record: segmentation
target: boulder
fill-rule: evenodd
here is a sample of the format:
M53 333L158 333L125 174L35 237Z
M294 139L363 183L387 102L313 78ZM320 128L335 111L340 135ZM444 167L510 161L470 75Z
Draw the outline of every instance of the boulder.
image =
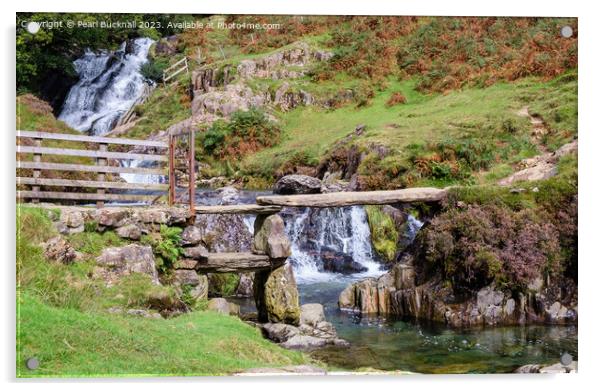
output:
M360 312L364 314L378 314L378 297L377 280L373 278L370 278L363 280L356 283L356 304Z
M187 258L189 258L197 260L207 256L209 252L208 251L203 244L198 244L197 246L191 247L185 247L183 250L183 255Z
M177 269L182 269L195 270L197 266L198 262L197 260L193 259L180 259L175 263L174 268Z
M240 276L238 285L236 291L236 296L247 297L253 297L253 283L254 275L251 273L241 273Z
M289 257L291 254L291 245L285 233L285 229L283 219L278 215L260 215L255 219L254 226L254 235L252 251L257 254L265 254L272 258L280 259Z
M401 290L413 288L415 285L415 275L416 275L414 267L404 264L397 264L393 267L392 271L394 278L394 285L397 290Z
M318 179L310 176L293 174L294 175L287 175L279 179L274 186L273 191L276 194L311 194L320 193L322 185L322 182Z
M301 350L311 350L323 347L329 344L329 342L327 339L306 335L296 335L281 344L281 346L288 349Z
M154 290L148 293L147 298L147 305L151 308L159 311L163 315L167 317L172 315L186 312L187 310L186 304L183 302L175 295L166 289L161 289L157 290Z
M324 310L323 306L318 303L310 303L300 306L300 325L308 325L314 328L321 322L325 322Z
M123 238L134 240L139 240L142 234L142 232L140 228L136 225L132 224L129 224L118 228L116 232L118 236L122 237Z
M72 246L61 236L57 236L52 238L43 244L44 255L46 259L66 264L72 263L76 259L78 254Z
M216 189L221 201L221 204L226 205L233 204L237 203L240 193L239 190L231 186L227 186Z
M123 226L127 224L130 214L128 210L116 209L109 208L105 208L97 211L95 218L101 229L104 227L108 227L115 228Z
M350 284L342 291L339 297L338 304L340 309L344 309L351 310L355 309L356 304L355 289L355 284Z
M57 223L65 228L59 231L62 231L69 234L84 232L84 216L82 212L74 210L68 210L61 213L61 220Z
M322 248L320 253L323 263L324 270L335 273L348 274L359 273L367 271L368 269L354 260L352 256L329 248Z
M230 315L233 308L229 305L232 303L229 303L226 299L222 298L214 298L209 300L207 308L209 310L215 311L222 314L226 315Z
M259 322L287 323L296 325L299 324L300 315L299 296L296 283L291 265L288 263L272 271L260 271L255 273L254 290L254 294L258 312Z
M202 233L199 227L193 225L187 226L184 230L181 235L182 239L182 244L185 246L194 246L200 243L202 239Z
M123 247L114 247L106 248L102 251L101 255L96 258L96 263L101 266L107 268L118 276L134 273L140 273L149 275L154 283L159 285L158 273L155 266L155 259L151 246L144 246L136 244L131 244Z
M300 329L294 326L282 323L267 323L260 326L265 337L273 341L280 343L284 342L290 339L295 336L300 334Z

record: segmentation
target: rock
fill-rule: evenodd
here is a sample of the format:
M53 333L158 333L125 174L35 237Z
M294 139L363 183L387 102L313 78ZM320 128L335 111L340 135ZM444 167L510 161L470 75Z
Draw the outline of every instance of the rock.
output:
M235 316L239 316L240 314L240 306L237 304L229 302L229 314Z
M202 239L202 233L199 227L193 225L187 226L184 230L181 235L182 239L182 244L185 246L194 246L200 243Z
M322 185L322 182L318 179L313 177L302 175L292 174L294 175L287 175L279 179L274 186L273 190L274 194L311 194L320 193Z
M63 232L70 234L84 232L84 217L82 213L78 211L72 210L68 210L61 213L61 218L60 222L64 227Z
M279 215L274 214L272 215L258 215L254 224L254 232L253 247L252 251L257 254L266 254L271 258L281 259L291 256L291 245L285 232L284 222Z
M504 293L500 291L495 290L491 287L487 287L480 290L477 294L477 307L481 313L485 313L487 309L495 306L499 306L502 302L504 298Z
M57 236L52 238L43 244L44 255L46 259L66 264L72 263L76 259L78 254L72 246L61 236Z
M193 259L180 259L175 263L174 268L177 269L182 269L195 270L198 263L198 261Z
M399 290L409 289L415 287L415 278L416 274L413 266L402 264L396 264L392 270L394 278L394 284L396 289Z
M209 300L207 308L210 310L226 315L230 315L231 311L232 307L231 309L230 303L223 298L214 298Z
M299 365L295 366L290 366L275 368L254 368L248 369L243 372L234 374L234 376L253 376L257 374L266 375L325 375L328 373L325 369L313 366L307 365Z
M109 269L118 276L134 273L140 273L149 275L154 284L159 285L158 273L155 266L155 260L151 246L144 246L136 244L131 244L123 247L114 247L106 248L102 251L101 255L96 258L96 263L99 265Z
M356 304L360 312L364 314L378 314L378 295L377 282L375 278L369 278L356 283Z
M535 364L528 364L520 367L515 370L514 373L528 374L535 373L539 373L539 371L541 367L541 365Z
M267 323L260 326L265 337L271 340L279 343L284 342L297 335L300 334L300 330L296 327L288 324L280 323Z
M226 205L233 204L237 203L240 194L239 190L231 186L228 186L216 189L217 193L218 193L221 200L221 204Z
M323 267L325 271L344 274L350 274L364 272L368 270L366 267L355 261L352 256L346 254L329 248L323 248L320 253L323 263Z
M160 313L166 316L186 312L187 308L184 302L183 302L177 297L172 293L165 289L155 290L148 293L147 298L147 303L150 308L160 311Z
M305 304L300 307L300 325L308 325L314 328L321 322L325 321L324 309L322 305L318 303L308 303L310 304Z
M516 369L514 373L530 374L533 373L556 374L561 373L576 373L578 365L577 361L573 361L568 365L564 365L561 363L557 363L552 365L546 366L539 364L530 364L524 365Z
M296 335L281 344L281 346L288 349L301 350L310 350L323 347L329 344L329 341L325 339L306 335Z
M105 227L110 227L115 228L123 226L127 224L130 214L128 210L115 209L111 208L104 208L97 211L95 218L99 225ZM104 229L101 226L100 229Z
M166 211L162 210L154 209L143 209L137 212L139 221L146 224L151 224L158 225L167 224L170 220L169 215Z
M264 271L256 272L254 284L254 294L258 312L258 317L261 322L286 323L295 325L299 324L300 314L299 297L296 283L291 265L288 263L272 271Z
M342 291L339 297L338 304L340 309L345 309L354 310L356 302L355 291L355 284L350 284Z
M197 246L193 247L185 247L183 250L183 255L187 258L189 258L197 260L207 256L209 252L208 251L203 244L198 244Z
M129 315L137 316L141 317L150 318L161 319L161 314L157 313L156 312L152 313L144 309L130 309L125 312Z
M377 279L377 293L378 315L387 315L390 311L390 297L391 293L395 291L394 280L393 276L389 273L386 273Z
M253 297L253 283L254 275L251 273L241 273L238 285L236 291L236 296L247 297Z
M129 224L121 227L117 229L116 234L117 232L117 235L123 238L134 240L139 240L142 234L142 233L141 229L137 226L133 224Z

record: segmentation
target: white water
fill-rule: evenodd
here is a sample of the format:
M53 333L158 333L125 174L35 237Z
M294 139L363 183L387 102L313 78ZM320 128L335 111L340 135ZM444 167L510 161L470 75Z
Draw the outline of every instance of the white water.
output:
M165 183L167 177L163 175L145 174L121 173L119 176L129 183L141 183L152 184ZM151 168L156 166L156 162L152 161L130 160L121 160L120 163L122 167L128 167L135 168L139 167L144 168Z
M64 103L59 118L73 128L82 131L86 131L96 135L102 135L113 129L120 117L128 111L144 92L144 86L147 82L140 72L140 67L147 62L148 51L154 40L147 38L137 38L131 42L132 48L131 53L126 53L127 43L123 43L116 52L102 51L97 53L87 50L83 56L73 62L80 79L71 89Z
M381 265L375 261L375 255L372 248L370 232L365 211L362 207L352 206L354 207L314 209L307 208L300 213L287 218L286 232L292 244L292 256L288 259L292 262L297 280L302 283L325 281L340 279L342 275L323 271L321 267L322 263L319 253L322 248L328 248L352 256L354 260L365 267L367 271L352 275L356 278L371 276L382 274Z

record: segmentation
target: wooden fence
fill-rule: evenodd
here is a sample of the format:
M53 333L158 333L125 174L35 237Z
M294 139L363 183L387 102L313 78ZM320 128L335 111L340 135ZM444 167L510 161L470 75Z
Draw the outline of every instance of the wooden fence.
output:
M187 57L185 57L178 61L164 70L163 71L163 78L162 76L164 86L166 86L168 81L172 79L176 76L184 71L189 72L188 61Z
M119 174L123 173L149 175L168 175L170 179L174 175L165 168L130 167L119 165L108 165L109 159L120 161L125 160L156 161L160 164L168 161L167 151L170 147L167 143L155 141L42 132L36 131L17 131L17 138L33 140L33 145L17 145L17 168L32 170L32 176L17 176L17 185L30 185L32 190L18 190L18 197L36 202L42 199L88 201L96 201L98 207L104 206L104 201L142 201L151 202L161 195L135 194L122 192L126 190L158 191L165 192L169 189L169 185L157 183L129 183L113 181L107 181L106 174ZM43 155L52 155L86 157L95 159L95 165L42 162ZM45 178L41 175L43 171L80 172L96 173L96 180L84 180L60 178ZM160 154L146 153L112 152L108 150L108 145L121 145L137 147L149 147L159 150L166 150ZM96 149L78 149L47 147L42 146L42 140L54 140L85 143L84 147L96 146ZM57 187L94 188L97 192L42 191L40 186ZM24 155L33 157L32 161L22 160ZM117 193L109 193L110 188L122 191Z

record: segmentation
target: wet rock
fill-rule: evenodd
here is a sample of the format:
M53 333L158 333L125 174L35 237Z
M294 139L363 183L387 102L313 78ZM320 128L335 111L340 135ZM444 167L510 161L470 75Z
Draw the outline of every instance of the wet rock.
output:
M318 179L310 176L293 174L294 175L287 175L279 179L274 186L273 190L274 194L311 194L320 193L322 185L322 182Z
M299 350L310 350L323 347L329 344L329 341L323 338L316 337L307 335L296 335L281 344L281 346L288 349Z
M299 297L296 283L291 265L288 263L272 271L264 271L256 272L254 284L254 295L258 310L258 317L261 322L284 323L298 325L300 316Z
M202 239L202 233L200 229L196 226L192 225L193 226L187 226L184 230L181 235L182 241L182 245L187 246L194 246L200 243Z
M155 259L151 246L144 246L136 244L131 244L123 247L114 247L106 248L102 251L101 255L96 258L96 263L101 266L107 268L118 277L124 275L128 275L132 273L142 273L150 276L153 283L159 285L158 273L155 266Z
M117 229L116 234L117 232L117 235L123 238L134 240L139 240L141 237L142 233L141 229L137 226L133 224L128 224Z
M364 272L368 270L366 267L355 261L352 256L329 248L323 248L320 253L323 263L323 267L325 271L344 274L350 274Z
M355 291L355 284L350 284L342 291L339 297L338 304L340 309L344 309L353 310L355 307L356 302Z
M62 236L57 236L52 238L43 244L44 257L49 260L59 262L65 264L71 263L76 260L78 254L75 250Z
M279 215L273 215L259 215L256 219L254 225L254 233L253 247L252 251L257 254L266 254L271 258L281 259L291 256L291 245L285 232L284 222Z

